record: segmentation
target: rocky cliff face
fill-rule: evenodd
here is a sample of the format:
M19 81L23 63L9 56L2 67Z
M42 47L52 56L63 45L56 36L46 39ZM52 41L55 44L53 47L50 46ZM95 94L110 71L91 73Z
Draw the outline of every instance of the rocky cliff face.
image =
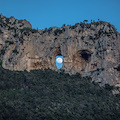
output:
M31 25L28 21L24 20L17 20L13 17L9 18L3 17L5 16L0 15L0 58L3 62L2 66L7 69L14 70L27 70L29 71L35 69L45 69L49 68L54 70L58 70L55 63L55 59L56 55L61 54L64 60L63 67L62 69L69 73L74 74L78 72L82 74L83 76L90 75L93 81L99 82L102 85L106 83L119 86L120 80L120 73L119 69L120 65L120 34L116 30L114 26L106 22L101 21L95 22L89 24L85 23L78 23L73 26L67 25L69 26L64 26L60 28L54 27L48 29L42 30L38 30L32 29Z

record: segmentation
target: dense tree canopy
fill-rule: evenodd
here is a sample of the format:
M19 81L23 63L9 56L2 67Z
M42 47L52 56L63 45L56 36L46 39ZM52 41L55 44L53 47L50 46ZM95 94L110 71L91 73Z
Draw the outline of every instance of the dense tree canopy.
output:
M118 95L116 96L111 94L111 89L107 89L105 87L101 87L97 84L95 83L91 83L91 79L89 77L83 78L82 78L80 74L72 75L66 74L63 72L56 72L49 69L44 71L40 70L35 70L30 72L24 71L25 72L12 71L6 70L0 67L0 120L119 120L120 112L120 96ZM108 88L108 84L107 87Z

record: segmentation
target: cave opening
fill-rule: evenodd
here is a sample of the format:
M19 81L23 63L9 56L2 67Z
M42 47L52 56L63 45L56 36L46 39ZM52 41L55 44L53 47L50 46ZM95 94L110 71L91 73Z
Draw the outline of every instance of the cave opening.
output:
M81 57L86 61L88 61L90 56L89 54L85 53L81 53Z
M63 64L63 56L58 54L56 57L55 61L56 63L57 68L60 69L62 68Z
M83 71L87 68L86 67L91 60L91 58L92 52L90 50L82 49L84 50L79 50L76 52L77 53L73 55L73 60L72 58L74 68L79 71L80 71L84 70Z
M88 62L89 61L91 56L91 52L87 50L80 50L80 55L84 60Z

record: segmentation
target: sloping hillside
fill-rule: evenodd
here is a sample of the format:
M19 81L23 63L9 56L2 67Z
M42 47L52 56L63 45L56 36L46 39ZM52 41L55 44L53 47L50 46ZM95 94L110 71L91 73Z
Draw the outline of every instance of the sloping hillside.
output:
M120 96L118 95L114 95L110 92L114 87L107 85L104 86L106 87L101 87L95 83L91 83L91 78L85 77L87 78L82 78L80 74L73 75L65 74L64 72L60 71L59 73L51 70L50 69L42 71L40 70L34 70L30 72L24 71L25 72L12 71L6 70L0 67L0 120L120 120Z

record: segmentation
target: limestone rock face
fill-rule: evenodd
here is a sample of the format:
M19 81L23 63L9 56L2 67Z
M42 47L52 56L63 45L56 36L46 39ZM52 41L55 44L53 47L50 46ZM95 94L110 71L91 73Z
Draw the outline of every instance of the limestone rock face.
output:
M67 73L74 74L78 72L85 76L91 75L93 81L99 82L102 86L107 83L111 85L116 85L120 84L120 72L117 68L120 64L120 34L116 30L114 26L109 23L101 21L95 22L89 24L85 23L78 23L73 26L67 25L69 26L64 26L60 28L54 27L48 29L42 30L38 30L32 29L31 25L28 21L24 20L17 20L13 17L9 18L3 17L5 16L0 15L0 58L3 62L2 66L6 69L13 70L17 70L21 71L28 70L28 71L36 69L50 69L57 70L55 62L55 56L61 54L63 57L64 61L62 69Z

